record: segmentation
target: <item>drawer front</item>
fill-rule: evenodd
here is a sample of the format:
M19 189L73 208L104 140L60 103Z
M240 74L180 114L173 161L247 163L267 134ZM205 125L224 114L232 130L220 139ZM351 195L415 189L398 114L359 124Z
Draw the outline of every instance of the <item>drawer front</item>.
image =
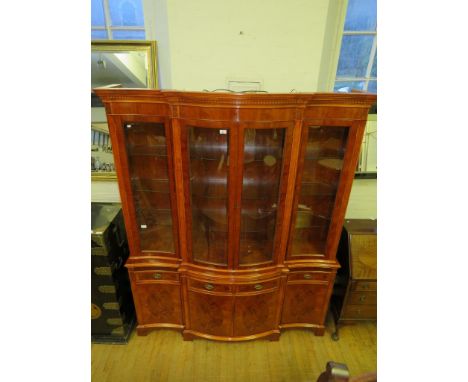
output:
M259 281L255 283L251 283L247 284L237 285L236 288L237 293L238 293L261 292L266 290L270 290L278 288L279 284L279 279L274 280L264 281Z
M198 290L208 292L228 293L232 293L234 289L233 285L213 283L214 282L196 280L194 279L188 279L188 284L189 288L197 289Z
M375 292L361 291L357 291L355 292L351 292L349 295L348 300L348 304L355 305L376 305L377 303L377 293Z
M343 309L342 319L377 319L377 305L348 305Z
M153 283L141 283L137 284L133 284L132 287L135 303L138 321L139 325L152 324L182 324L182 310L180 286L175 284Z
M354 291L377 291L377 282L375 281L354 281L351 286L351 290Z
M179 274L176 272L167 271L163 270L153 270L149 271L134 271L133 274L135 280L138 281L179 281Z
M288 281L303 281L301 282L308 281L328 281L330 277L331 273L327 272L313 271L302 271L298 272L290 272L288 276Z

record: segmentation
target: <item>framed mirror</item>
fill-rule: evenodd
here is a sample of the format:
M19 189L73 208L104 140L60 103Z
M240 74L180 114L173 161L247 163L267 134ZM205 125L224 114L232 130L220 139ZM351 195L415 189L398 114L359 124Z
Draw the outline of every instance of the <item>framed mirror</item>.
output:
M91 45L91 89L110 85L127 88L158 88L157 73L157 48L156 41L134 41L112 40L92 40ZM117 181L111 143L105 116L97 121L91 121L91 175L92 181ZM91 92L91 106L95 108L104 107L100 99Z
M126 88L158 88L157 79L157 50L156 41L95 40L91 42L91 88L118 84Z

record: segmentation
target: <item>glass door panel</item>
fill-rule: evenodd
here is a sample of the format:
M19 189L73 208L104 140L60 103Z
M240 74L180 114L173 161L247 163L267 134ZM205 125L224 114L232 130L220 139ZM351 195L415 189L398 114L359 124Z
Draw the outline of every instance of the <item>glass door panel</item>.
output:
M131 184L139 232L141 250L146 251L175 253L169 179L165 129L164 123L125 123L124 126Z
M239 265L246 265L273 261L273 252L280 183L283 160L283 151L286 128L278 128L274 129L244 129L244 153L242 186L239 261Z
M228 201L229 145L229 130L198 127L189 127L188 131L189 159L190 193L192 217L192 254L195 261L218 265L227 265L228 219Z
M296 256L319 255L324 254L329 226L335 200L336 192L340 178L348 132L348 128L344 127L324 126L308 126L307 131L307 139L305 148L303 169L292 237L291 255Z

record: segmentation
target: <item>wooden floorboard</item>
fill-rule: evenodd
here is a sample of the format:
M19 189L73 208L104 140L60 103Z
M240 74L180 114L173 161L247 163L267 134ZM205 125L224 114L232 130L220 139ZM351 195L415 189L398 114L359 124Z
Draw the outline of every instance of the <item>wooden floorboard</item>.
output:
M138 337L134 331L127 345L92 344L92 382L124 382L128 381L137 382L155 381L194 382L251 382L315 382L318 376L324 369L327 361L346 363L352 375L377 370L377 328L375 323L362 323L354 325L343 326L340 330L340 340L335 342L330 338L332 325L328 325L324 337L315 337L311 331L293 329L283 332L278 342L259 340L240 343L226 343L197 339L192 342L183 340L181 335L178 331L162 330L153 332L144 337Z

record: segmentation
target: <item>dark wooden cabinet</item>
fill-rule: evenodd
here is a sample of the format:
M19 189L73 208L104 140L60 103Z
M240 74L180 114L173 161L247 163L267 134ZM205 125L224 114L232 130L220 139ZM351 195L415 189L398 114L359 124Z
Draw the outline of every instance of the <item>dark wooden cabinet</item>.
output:
M344 227L338 249L337 258L341 265L337 275L331 300L331 310L335 319L335 330L333 338L338 341L339 326L345 323L354 323L364 320L377 320L377 221L368 219L351 219L345 221Z
M218 340L236 341L264 337L277 340L281 329L293 327L309 327L319 334L323 334L325 314L338 265L335 256L368 111L377 96L368 94L232 94L101 88L95 90L106 106L131 254L126 264L131 276L139 324L137 328L142 335L152 328L169 327L183 330L184 338L203 337Z

